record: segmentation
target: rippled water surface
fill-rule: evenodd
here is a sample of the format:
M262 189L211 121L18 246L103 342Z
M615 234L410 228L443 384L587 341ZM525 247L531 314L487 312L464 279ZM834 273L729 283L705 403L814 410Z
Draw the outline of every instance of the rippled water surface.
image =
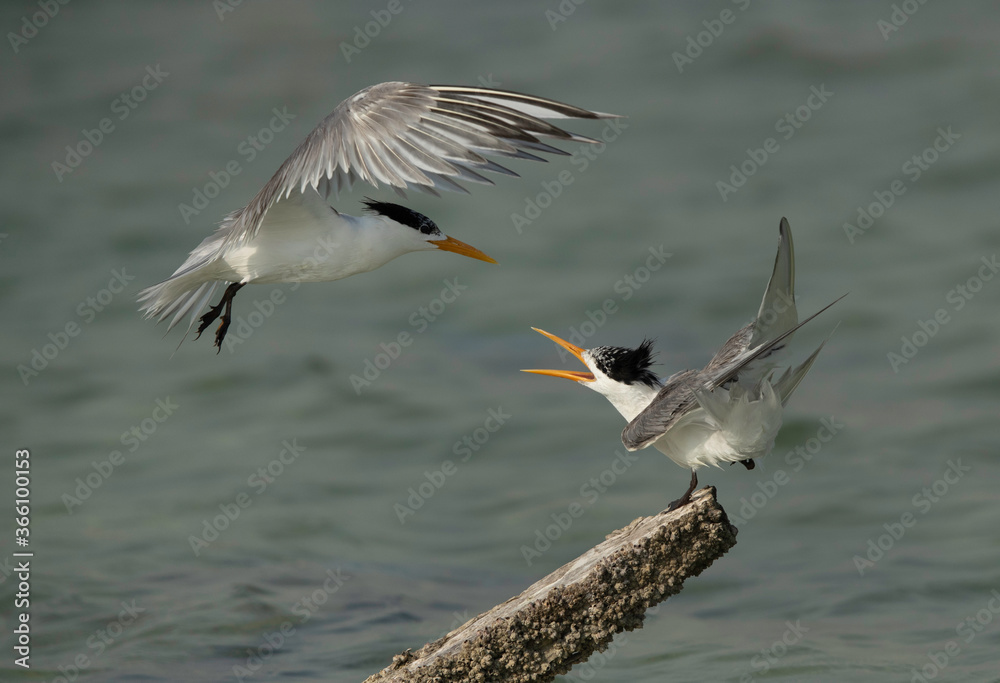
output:
M561 3L472 3L374 3L241 3L218 16L222 3L70 3L33 33L37 3L4 4L0 132L3 148L0 241L2 491L11 514L15 448L31 451L31 677L12 662L15 583L5 569L0 586L4 680L210 681L243 680L357 681L512 595L637 517L657 512L684 490L688 474L651 449L596 495L584 486L616 460L622 419L600 396L565 381L519 373L521 367L564 367L554 347L529 326L594 344L632 345L654 336L663 375L701 364L756 312L774 257L778 220L787 215L796 235L798 310L806 315L846 292L849 296L796 336L802 358L839 322L837 330L790 404L773 454L756 469L702 470L740 529L738 546L607 652L565 679L614 681L713 680L912 681L915 671L939 680L998 681L1000 560L998 536L998 237L1000 10L989 2L907 3L911 16L889 2ZM332 284L246 288L236 299L238 345L216 356L208 338L183 344L137 315L136 293L168 275L224 214L245 204L309 130L345 96L385 79L501 86L629 116L619 126L582 122L573 128L608 143L544 164L517 163L521 176L442 199L413 195L404 203L498 259L499 267L445 254L409 255L373 273ZM523 551L573 502L586 511L529 564ZM414 341L363 387L364 372L403 331ZM363 194L391 200L386 189L359 188L335 204L356 214ZM0 525L3 558L15 551L13 514ZM438 301L449 282L461 292L451 304Z

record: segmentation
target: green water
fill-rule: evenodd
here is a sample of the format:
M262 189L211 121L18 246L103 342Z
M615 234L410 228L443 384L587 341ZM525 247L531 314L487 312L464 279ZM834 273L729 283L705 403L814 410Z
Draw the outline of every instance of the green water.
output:
M908 681L921 669L941 680L998 681L1000 544L997 528L998 313L998 234L1000 13L992 2L926 2L892 32L892 2L602 4L591 0L563 18L558 3L402 3L366 46L358 37L389 5L242 3L220 17L211 3L68 4L25 41L6 39L0 68L3 211L0 243L2 491L1 559L14 553L14 451L31 449L31 672L14 665L16 574L0 575L1 675L6 680L235 681L234 667L257 667L244 680L359 680L527 586L637 517L655 513L683 491L689 475L652 449L612 476L623 420L602 397L568 382L519 373L521 367L564 367L552 344L529 329L586 334L585 345L632 345L655 336L663 375L701 364L755 313L773 261L779 218L787 215L795 234L799 311L808 314L848 291L849 296L795 337L803 358L839 321L839 328L789 405L773 454L756 469L701 470L740 529L738 546L612 648L565 679L613 681L713 680ZM521 177L439 200L417 194L405 203L499 260L498 266L439 253L403 257L374 273L322 285L247 288L235 299L239 344L216 355L208 338L185 344L137 315L136 293L168 275L224 214L245 204L307 132L344 97L385 79L502 86L629 116L620 129L585 122L574 129L610 141L583 156L515 166ZM359 395L350 378L363 373L405 331L413 340ZM529 566L524 553L575 502L585 509ZM16 35L40 6L13 2L0 8L0 27ZM197 214L182 210L232 163L239 169ZM389 200L391 193L360 188L334 205L355 214L364 193ZM69 170L66 148L101 134L101 140ZM449 282L464 288L451 304L438 300ZM275 109L295 117L269 136ZM859 207L880 215L859 228ZM731 165L753 171L742 183Z

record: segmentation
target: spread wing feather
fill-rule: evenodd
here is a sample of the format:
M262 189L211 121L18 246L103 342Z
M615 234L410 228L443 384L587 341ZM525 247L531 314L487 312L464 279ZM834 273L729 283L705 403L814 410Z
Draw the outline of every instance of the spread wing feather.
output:
M452 86L427 86L401 82L388 82L366 88L338 105L304 140L248 205L225 220L221 228L227 235L227 246L248 241L257 234L265 214L274 202L311 187L323 194L349 189L357 179L378 187L384 184L400 192L410 189L437 195L439 190L468 192L458 181L492 184L481 172L518 175L483 155L544 161L537 153L566 155L565 151L549 145L541 137L566 142L597 142L591 138L568 132L542 119L570 118L595 119L614 117L543 98L484 88Z

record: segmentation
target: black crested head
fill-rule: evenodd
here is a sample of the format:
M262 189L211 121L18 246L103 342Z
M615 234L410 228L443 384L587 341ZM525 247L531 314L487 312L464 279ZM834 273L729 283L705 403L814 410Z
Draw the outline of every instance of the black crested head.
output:
M363 202L371 212L385 216L394 221L412 228L426 235L438 235L442 233L433 221L424 215L400 205L392 203L376 201L366 197Z
M636 383L641 383L651 387L661 386L657 376L649 369L654 363L653 340L646 339L635 349L603 346L592 349L590 354L598 368L611 379L629 385Z

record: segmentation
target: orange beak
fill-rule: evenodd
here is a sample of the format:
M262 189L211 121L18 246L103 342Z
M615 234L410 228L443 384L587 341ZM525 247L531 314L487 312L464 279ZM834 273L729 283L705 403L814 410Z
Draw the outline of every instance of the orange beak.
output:
M579 382L590 382L595 380L594 374L588 372L561 370L539 369L527 369L521 371L531 373L559 377ZM584 349L568 342L552 334L537 328L531 328L535 331L545 336L566 349L586 365L583 356Z
M434 240L429 242L439 249L451 252L490 263L496 264L496 261L481 251L467 244L449 236L445 236L443 240Z

